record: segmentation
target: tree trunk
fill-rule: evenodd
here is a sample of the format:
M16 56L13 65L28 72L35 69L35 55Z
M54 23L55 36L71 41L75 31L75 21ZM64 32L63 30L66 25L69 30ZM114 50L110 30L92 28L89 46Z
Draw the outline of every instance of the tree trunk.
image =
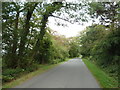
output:
M15 55L16 55L17 44L18 40L18 22L19 16L19 12L17 12L15 23L15 28L13 32L14 37L13 35L13 41L12 54Z
M46 11L43 15L43 17L41 21L42 24L41 27L39 36L36 42L32 52L32 55L31 55L34 60L34 58L35 56L38 51L41 52L39 49L44 36L46 32L45 27L46 29L46 24L48 20L48 17L51 16L52 13L54 13L54 11L59 10L62 6L62 2L53 2L53 7L56 7L51 10L50 11L48 6L46 10ZM43 60L45 59L42 59L42 64L44 61ZM60 6L56 8L57 5Z
M17 55L16 52L17 48L18 36L18 24L19 14L19 10L16 15L16 18L14 24L15 22L15 26L13 32L13 37L12 46L10 51L9 60L13 63L15 64L11 64L11 66L9 67L15 68L16 66Z
M36 42L32 52L34 53L32 53L32 57L33 59L39 49L40 45L41 45L41 41L42 41L45 34L46 30L45 31L46 24L48 20L49 15L43 15L42 22L41 20L42 26L41 27L40 34Z
M27 40L27 36L29 32L30 24L30 22L29 22L34 10L38 3L35 3L33 7L31 3L31 5L28 10L25 22L24 28L21 34L21 37L19 49L19 55L18 53L19 58L18 63L18 68L20 66L19 63L20 65L20 60L23 59L24 55L25 45Z

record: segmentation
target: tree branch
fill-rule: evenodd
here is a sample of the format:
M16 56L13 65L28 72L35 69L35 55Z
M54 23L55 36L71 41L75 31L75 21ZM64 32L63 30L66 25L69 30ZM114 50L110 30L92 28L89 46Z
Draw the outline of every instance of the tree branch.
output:
M63 20L68 22L72 24L75 24L73 23L68 20L57 16L51 15L50 16Z

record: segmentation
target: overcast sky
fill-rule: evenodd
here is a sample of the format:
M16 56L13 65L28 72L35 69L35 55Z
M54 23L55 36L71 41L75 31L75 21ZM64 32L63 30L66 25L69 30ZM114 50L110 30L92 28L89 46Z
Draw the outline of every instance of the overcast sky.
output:
M79 8L77 12L73 12L72 10L68 12L70 12L73 13L79 16L80 15L81 15L80 17L84 19L85 18L86 19L89 21L85 23L85 21L83 25L80 25L79 23L79 25L75 23L76 24L72 24L66 21L53 17L49 17L49 19L48 26L53 30L58 32L59 34L64 35L67 37L71 37L76 36L80 33L79 32L83 30L88 26L92 25L93 21L92 23L92 20L88 14L86 12L87 7L85 6L86 7L81 7L83 8L79 10ZM55 20L56 18L58 22L62 23L67 24L67 27L59 26L55 24L56 21ZM63 14L63 11L61 17L65 18L64 17L64 16L68 18L69 18L69 15L68 14L64 12ZM74 2L72 1L76 2L74 1L79 2L81 1L79 0L65 0L68 2L69 1ZM99 20L95 18L94 20L95 22L94 23L99 23ZM80 14L82 14L84 13L84 17ZM80 24L82 22L80 19Z
M92 23L92 21L87 22L85 25L84 25L70 24L70 23L63 20L59 20L59 22L61 22L67 24L67 27L59 26L58 27L55 23L55 19L53 17L49 17L49 21L48 25L52 30L56 31L61 35L65 35L66 37L70 37L75 36L81 31L85 29L86 26L90 26Z

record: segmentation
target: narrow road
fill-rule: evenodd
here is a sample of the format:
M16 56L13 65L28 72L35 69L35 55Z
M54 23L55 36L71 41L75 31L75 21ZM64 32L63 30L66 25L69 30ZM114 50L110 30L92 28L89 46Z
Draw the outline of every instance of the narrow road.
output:
M99 86L97 82L91 73L87 68L86 66L81 59L77 58L73 59L72 59L52 69L51 69L44 73L40 75L38 75L27 81L20 85L14 88L99 88Z

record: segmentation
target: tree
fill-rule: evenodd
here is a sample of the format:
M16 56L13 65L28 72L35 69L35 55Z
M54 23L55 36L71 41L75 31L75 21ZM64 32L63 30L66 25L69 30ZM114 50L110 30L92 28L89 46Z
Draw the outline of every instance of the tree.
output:
M50 3L44 2L39 3L35 2L22 2L24 3L18 2L13 2L9 3L4 2L3 5L2 9L3 11L2 19L3 23L3 49L4 53L3 58L4 56L5 62L7 67L16 68L16 67L23 68L28 66L26 65L30 65L34 60L35 62L35 58L38 54L42 53L42 48L40 48L46 46L42 44L51 41L49 40L44 40L44 37L46 37L46 29L49 16L50 17L52 17L64 20L65 21L72 23L76 22L79 23L79 20L84 20L86 19L82 16L84 15L83 13L85 12L81 12L82 8L85 9L86 7L85 2L84 4L80 3L76 4L77 3L58 2L54 2ZM68 56L65 54L66 50L63 50L59 48L60 49L60 53L64 53L65 55L64 57ZM78 13L73 14L73 12L77 12L78 10ZM64 16L62 14L68 15L63 17ZM11 62L12 60L12 63L8 63ZM43 61L42 61L40 62L45 62ZM44 49L43 52L45 49L44 47ZM69 15L69 19L68 17ZM51 48L50 46L49 48ZM62 57L62 55L60 56ZM42 60L44 60L43 58ZM82 17L79 17L80 16Z
M5 54L6 52L6 57L7 57L5 62L8 63L8 67L15 67L16 60L17 58L16 59L17 55L15 54L17 54L16 49L17 51L18 33L18 27L19 15L22 10L20 10L21 6L20 7L19 3L13 3L15 2L7 3L4 2L3 5L2 14L3 12L2 16L3 20L2 19L2 24L3 34L2 32L3 36L3 47ZM13 62L11 64L9 61L9 60Z
M20 41L19 52L18 57L19 55L18 63L18 67L20 67L20 63L21 65L20 60L22 60L22 57L24 57L24 53L25 45L27 38L27 36L29 32L30 24L30 20L32 16L34 10L38 4L39 3L27 3L28 8L27 6L27 12L25 22L25 26L23 27L23 31L22 32L24 33L21 33L21 37Z
M80 46L76 38L71 38L70 42L69 43L69 57L71 58L80 56Z

